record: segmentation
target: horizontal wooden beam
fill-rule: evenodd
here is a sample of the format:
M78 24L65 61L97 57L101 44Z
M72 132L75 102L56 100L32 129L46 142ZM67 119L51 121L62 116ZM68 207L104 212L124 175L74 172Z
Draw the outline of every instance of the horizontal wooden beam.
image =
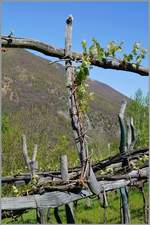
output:
M2 47L9 48L23 48L35 50L44 54L48 56L56 57L61 59L65 57L65 50L62 48L58 48L36 40L25 38L11 37L5 36L1 36L1 43ZM135 68L131 63L120 63L113 61L108 60L104 60L100 61L92 59L91 62L91 63L93 66L97 66L106 69L111 69L118 70L127 71L131 72L136 73L142 76L147 76L149 75L149 71L143 67L140 66ZM82 60L82 54L80 53L74 52L73 51L71 60Z
M110 157L99 162L93 165L92 165L94 173L95 172L99 171L98 170L106 168L108 166L112 165L116 166L117 162L121 163L121 159L120 154L117 154L117 155ZM7 183L13 183L17 181L21 181L24 180L25 182L29 182L31 179L31 174L29 173L23 173L14 176L10 176L2 177L1 180L2 184ZM135 150L127 155L128 159L131 160L137 159L139 156L143 156L145 154L149 154L149 149L147 148L143 149L141 149ZM51 177L52 180L61 180L61 178L60 171L50 171L48 172L37 172L37 175L45 177ZM69 171L69 178L71 179L74 177L78 176L80 173L80 167L75 167L77 168L71 168L67 171Z
M5 197L1 198L1 209L4 210L13 210L22 209L37 208L37 206L41 208L50 208L48 207L54 208L64 204L67 204L73 201L79 200L86 197L93 195L93 194L89 189L81 190L77 189L79 190L73 189L75 190L71 192L65 191L54 191L45 193L42 195L35 195L20 197ZM99 181L98 184L101 190L110 191L123 187L130 185L136 185L138 181L142 179L143 178L147 178L148 180L149 174L148 166L147 168L144 168L139 171L133 171L128 174L128 179L122 179L114 181Z
M1 210L8 210L27 209L31 208L44 207L44 208L49 207L54 208L64 204L66 204L73 201L83 199L81 198L87 197L92 195L92 192L85 190L84 190L81 192L76 194L76 193L59 192L55 191L54 192L46 193L42 195L27 196L21 197L5 197L1 199ZM116 182L116 185L114 186L126 185L130 182L128 181L121 182L121 183ZM113 189L114 185L111 181Z
M149 167L147 167L140 169L131 171L131 172L124 174L114 175L110 175L112 174L98 176L97 179L98 181L103 180L114 181L116 180L127 179L127 180L131 178L144 179L148 179L149 175Z
M84 198L93 195L91 191L87 190L83 190L79 193L65 192L53 191L55 192L46 193L42 195L35 195L20 197L7 197L1 198L1 210L12 210L25 209L38 208L36 207L45 208L54 208L60 206L64 204L68 204L70 202L83 199ZM121 187L128 186L131 182L131 180L122 180L118 181L112 181L108 183L109 182L103 181L99 182L100 185L103 185L105 191L110 191ZM136 179L132 179L132 183L134 181L136 181Z
M14 183L20 181L25 181L26 183L30 182L30 181L32 177L31 173L21 173L23 174L13 175L15 176L10 176L2 177L1 180L2 184L7 183ZM48 177L49 179L50 180L55 181L59 181L61 180L61 176L53 175L54 172L55 174L55 171L49 172L43 172L35 173L40 177ZM81 174L80 173L79 169L78 168L78 171L72 172L69 173L69 179L71 179ZM60 171L56 172L60 174Z
M96 172L101 169L103 169L107 167L108 166L118 163L122 162L122 158L121 158L120 154L116 154L115 156L112 156L103 160L102 160L99 162L98 162L91 167L93 167L93 171ZM149 148L145 148L143 149L138 149L128 153L126 155L129 161L132 160L139 159L137 158L146 154L147 156L149 153Z

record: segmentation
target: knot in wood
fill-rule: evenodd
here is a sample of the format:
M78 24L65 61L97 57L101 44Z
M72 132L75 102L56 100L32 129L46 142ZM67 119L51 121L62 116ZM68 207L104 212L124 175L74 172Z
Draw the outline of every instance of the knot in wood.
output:
M84 187L88 188L87 184L87 180L83 179L85 178L79 177L81 178L77 180L77 185L78 185L83 188Z
M66 20L67 25L68 24L72 24L73 18L72 14L71 16L70 14Z

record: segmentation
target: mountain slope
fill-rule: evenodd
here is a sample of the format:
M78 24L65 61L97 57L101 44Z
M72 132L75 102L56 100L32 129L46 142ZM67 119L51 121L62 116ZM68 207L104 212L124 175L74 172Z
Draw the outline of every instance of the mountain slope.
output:
M48 148L52 149L58 142L59 137L66 136L72 144L72 133L68 111L67 102L67 91L65 85L65 72L64 67L60 64L49 64L49 61L22 49L8 49L2 56L2 113L9 115L11 126L19 126L20 131L19 135L26 132L28 139L39 144L42 142L45 147L45 153ZM118 140L119 135L119 131L117 113L118 113L121 101L125 96L106 85L100 82L91 80L89 78L88 83L91 91L95 92L95 99L90 104L90 108L88 113L91 128L89 131L89 141L92 147L97 148L101 147L114 140Z

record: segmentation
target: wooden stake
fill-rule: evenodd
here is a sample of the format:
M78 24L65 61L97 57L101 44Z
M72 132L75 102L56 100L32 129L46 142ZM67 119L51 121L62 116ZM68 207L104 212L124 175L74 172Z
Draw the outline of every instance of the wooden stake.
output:
M121 157L123 160L122 166L124 167L128 165L128 163L126 155L127 150L126 143L126 127L124 119L124 116L127 102L125 99L123 102L122 100L120 111L118 116L119 120L120 130L120 145L119 150L120 148L120 153ZM128 192L127 187L123 187L121 188L120 189L121 207L121 222L127 224L125 223L130 223L130 213L128 203Z
M65 55L66 59L68 56L68 61L65 62L67 80L67 84L69 95L69 110L71 119L71 123L73 130L75 140L79 140L76 143L76 145L78 152L81 164L81 178L84 183L84 179L87 178L89 186L93 193L96 194L102 199L101 190L99 186L92 168L89 161L88 156L88 147L87 142L85 138L85 136L83 136L84 132L83 125L82 121L80 121L79 114L76 97L75 95L74 88L74 83L75 79L74 74L74 69L72 66L71 60L72 54L71 50L72 44L72 24L73 20L72 16L69 16L66 21L66 25L65 46Z
M62 180L65 181L69 181L68 166L67 156L65 155L61 155L60 160L60 167L62 168L60 168ZM68 224L74 224L75 222L74 214L73 209L73 203L71 202L67 204L65 204L66 215L67 223Z
M140 186L140 190L143 198L143 205L144 219L144 223L147 224L148 224L149 212L147 198L145 195L144 189L143 185L141 188Z
M54 209L54 215L56 220L58 224L62 224L62 222L58 212L58 207L57 207L55 208Z

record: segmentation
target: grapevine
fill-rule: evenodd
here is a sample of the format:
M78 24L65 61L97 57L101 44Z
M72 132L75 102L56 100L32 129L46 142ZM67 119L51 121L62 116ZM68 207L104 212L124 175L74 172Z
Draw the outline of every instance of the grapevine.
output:
M114 41L112 41L109 43L108 44L106 49L105 49L102 47L101 46L95 38L93 38L92 41L93 42L91 46L89 47L89 51L87 51L87 54L89 54L90 59L93 59L101 61L110 60L114 59L113 60L118 62L120 64L124 64L131 63L133 67L137 67L141 66L141 63L144 58L145 58L147 50L141 47L140 43L138 42L136 42L133 44L131 52L127 54L125 53L123 53L123 46L124 42L122 42L118 44Z
M82 41L83 53L82 57L82 61L81 65L76 68L75 73L75 84L77 88L76 93L77 93L77 97L79 108L81 114L85 114L87 112L88 108L88 101L91 100L94 94L93 92L89 92L89 85L85 82L87 78L89 75L89 71L91 67L90 59L88 54L87 45L86 41Z
M92 40L92 44L88 49L87 47L87 43L85 40L81 42L83 50L82 59L80 66L76 67L75 74L75 83L78 103L80 111L81 114L85 114L87 112L88 108L88 102L93 99L94 93L89 91L88 85L85 81L89 75L89 71L91 68L91 61L93 60L104 61L109 60L113 62L114 61L121 65L122 64L126 64L130 63L134 68L138 68L141 64L142 60L145 58L147 50L141 47L140 43L136 42L133 44L131 52L127 54L123 52L123 46L124 42L120 42L118 45L115 41L112 41L108 44L106 48L103 48L99 42L94 38Z

